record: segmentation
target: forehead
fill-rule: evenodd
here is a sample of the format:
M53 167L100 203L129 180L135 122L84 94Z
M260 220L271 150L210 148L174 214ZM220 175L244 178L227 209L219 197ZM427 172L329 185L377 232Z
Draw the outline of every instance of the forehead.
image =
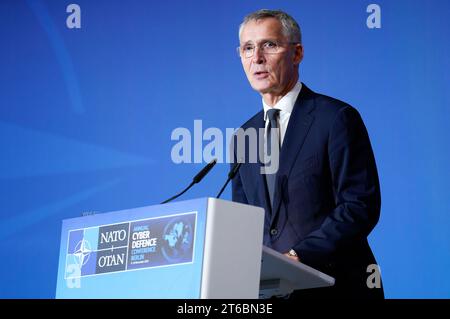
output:
M243 27L240 40L241 43L254 42L256 43L266 39L272 39L281 40L285 38L282 31L282 25L277 19L273 18L266 18L264 19L256 20L252 20L246 23Z

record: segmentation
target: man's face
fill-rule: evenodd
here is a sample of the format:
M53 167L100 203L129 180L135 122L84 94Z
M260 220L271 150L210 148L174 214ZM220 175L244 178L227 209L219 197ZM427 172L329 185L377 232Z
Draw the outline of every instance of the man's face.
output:
M274 18L267 18L260 20L252 20L245 24L242 30L240 40L240 47L243 48L247 45L255 48L252 57L247 58L241 54L241 61L247 77L252 87L263 95L267 94L277 96L286 94L287 88L291 89L298 79L298 65L301 61L303 57L303 50L300 44L295 45L289 44L289 39L283 35L281 22ZM269 41L271 41L280 45L281 47L278 53L270 54L261 51L261 46Z

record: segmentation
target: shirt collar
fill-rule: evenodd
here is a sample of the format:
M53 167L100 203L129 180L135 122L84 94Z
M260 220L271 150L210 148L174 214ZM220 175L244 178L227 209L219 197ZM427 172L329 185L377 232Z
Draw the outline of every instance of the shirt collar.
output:
M264 118L266 121L267 117L267 111L272 108L275 108L280 109L280 115L284 114L288 114L292 113L293 108L295 104L297 98L300 92L302 87L302 83L301 82L297 82L295 86L272 107L266 104L262 98L262 100L264 112Z

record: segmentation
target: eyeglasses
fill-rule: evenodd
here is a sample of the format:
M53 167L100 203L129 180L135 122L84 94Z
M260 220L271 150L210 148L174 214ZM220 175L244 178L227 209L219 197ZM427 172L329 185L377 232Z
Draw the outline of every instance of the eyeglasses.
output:
M265 54L276 54L283 51L284 47L283 48L282 44L298 44L298 42L276 43L278 42L272 41L266 41L261 44L258 47L261 52ZM237 52L240 57L250 58L254 55L255 49L256 48L254 44L246 44L243 46L237 47Z

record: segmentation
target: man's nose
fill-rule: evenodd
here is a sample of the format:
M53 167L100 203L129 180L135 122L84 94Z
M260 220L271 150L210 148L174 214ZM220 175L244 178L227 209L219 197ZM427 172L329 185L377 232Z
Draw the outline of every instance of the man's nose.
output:
M265 59L264 53L260 48L256 47L255 46L254 53L252 58L252 62L256 64L260 64L264 63Z

